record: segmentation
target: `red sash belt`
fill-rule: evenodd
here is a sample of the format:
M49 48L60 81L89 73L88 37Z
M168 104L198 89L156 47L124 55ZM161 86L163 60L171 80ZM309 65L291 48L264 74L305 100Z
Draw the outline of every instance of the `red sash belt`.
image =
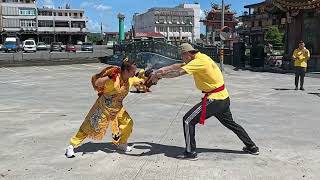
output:
M223 91L225 89L225 85L223 83L223 85L217 88L212 91L208 92L202 92L205 94L202 100L202 109L199 123L203 125L204 125L206 116L206 104L208 95L213 93L217 93Z

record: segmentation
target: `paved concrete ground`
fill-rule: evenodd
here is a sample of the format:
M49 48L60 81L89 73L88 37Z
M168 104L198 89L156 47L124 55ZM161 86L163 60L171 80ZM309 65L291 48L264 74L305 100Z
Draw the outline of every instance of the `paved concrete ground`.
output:
M161 81L157 86L152 88L153 92L148 94L139 94L131 93L126 99L125 106L134 120L134 130L130 141L134 143L134 150L129 154L122 154L116 151L110 143L110 131L103 142L93 142L87 141L77 150L76 158L70 159L65 158L64 153L70 137L76 132L89 109L97 97L90 86L90 76L104 65L98 64L64 66L4 68L0 68L0 163L0 179L119 179L224 179L268 179L289 179L320 179L320 133L319 129L320 105L320 83L318 78L306 78L306 92L292 90L293 76L288 75L265 73L257 73L246 71L233 71L227 67L226 82L231 96L234 119L244 127L261 149L261 154L257 156L248 155L241 152L243 145L234 134L225 128L214 118L207 119L205 126L198 126L196 134L199 157L198 161L181 160L174 157L183 151L184 144L181 117L200 99L201 94L195 90L191 77L186 76L172 80Z

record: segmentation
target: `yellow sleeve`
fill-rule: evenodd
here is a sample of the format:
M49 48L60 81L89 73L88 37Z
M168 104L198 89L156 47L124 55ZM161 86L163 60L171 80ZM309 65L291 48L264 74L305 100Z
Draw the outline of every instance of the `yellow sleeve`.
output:
M111 79L108 79L105 83L104 89L104 93L108 93L113 91L115 88L116 83Z
M184 70L189 74L192 75L193 73L200 72L205 69L207 64L203 61L196 59L195 59L191 61L187 64L181 67Z
M310 52L307 48L307 60L311 59L310 58Z
M130 87L138 85L143 81L145 80L139 78L135 76L131 78L129 78L129 87L132 88Z
M293 53L293 57L297 58L298 57L297 50L296 48Z

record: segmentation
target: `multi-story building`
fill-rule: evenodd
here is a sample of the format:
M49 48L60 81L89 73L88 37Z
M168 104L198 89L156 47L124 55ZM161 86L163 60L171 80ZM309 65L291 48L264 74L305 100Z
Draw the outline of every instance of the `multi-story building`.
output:
M5 37L12 36L18 36L23 40L29 38L35 38L37 30L37 9L36 5L35 0L0 0L0 21L1 41L3 42Z
M59 41L65 43L74 43L74 44L78 41L86 41L87 31L86 23L87 19L84 14L84 9L71 9L67 6L64 8L59 7L58 9L48 8L38 8L38 19L37 17L38 25L38 35L39 41L46 42L46 43Z
M210 12L205 12L206 16L205 20L201 20L206 27L206 42L209 44L216 44L216 42L220 42L220 34L222 23L222 8L219 8L219 5L215 4L212 4L212 8ZM235 16L236 13L231 11L230 9L230 5L226 5L228 6L225 6L224 21L224 25L230 28L231 32L235 32L235 27L238 23L238 21Z
M87 29L86 25L87 19L84 14L84 9L70 9L70 6L67 4L65 8L59 7L58 9L48 8L37 8L36 1L34 0L0 0L0 23L1 41L3 42L6 37L10 36L14 36L19 37L21 41L26 40L24 39L32 38L39 42L41 41L48 43L59 41L65 43L75 43L78 41L86 41Z
M150 8L147 12L140 14L136 14L134 17L134 29L135 33L146 32L159 32L165 36L169 41L192 41L200 38L200 25L198 20L200 19L200 4L183 4L173 8Z
M271 26L272 27L277 27L281 32L285 32L286 28L286 17L285 13L283 13L275 6L270 2L272 1L265 1L263 2L249 5L243 6L249 10L245 11L243 15L239 18L243 22L243 26L239 33L248 43L253 44L263 43L265 39L265 34Z

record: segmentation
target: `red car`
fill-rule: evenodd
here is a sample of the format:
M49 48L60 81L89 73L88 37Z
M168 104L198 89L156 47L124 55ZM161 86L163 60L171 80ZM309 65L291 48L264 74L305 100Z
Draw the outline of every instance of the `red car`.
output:
M66 46L66 52L76 52L76 47L74 45L70 44Z

